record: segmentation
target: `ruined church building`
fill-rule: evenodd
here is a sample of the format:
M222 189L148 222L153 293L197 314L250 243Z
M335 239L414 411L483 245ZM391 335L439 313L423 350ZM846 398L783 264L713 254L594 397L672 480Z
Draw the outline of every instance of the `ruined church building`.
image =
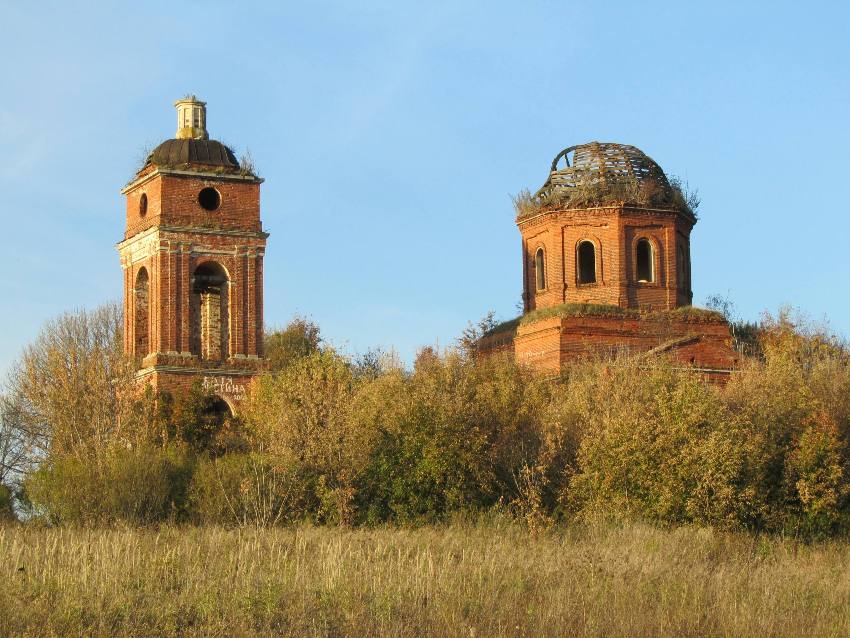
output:
M697 220L675 184L671 185L659 166L636 147L595 142L565 149L554 158L546 182L538 192L518 202L517 224L522 238L523 316L496 328L479 342L482 353L510 351L521 361L542 371L556 372L565 361L602 349L663 352L677 361L713 376L723 376L736 366L739 355L732 349L728 324L715 314L691 310L690 233ZM244 398L254 377L263 370L263 259L267 236L260 219L260 184L264 181L238 162L230 148L208 137L206 103L189 96L176 102L177 135L157 146L122 192L126 197L126 230L118 248L124 275L124 350L137 363L137 379L159 391L182 392L197 380L232 412Z

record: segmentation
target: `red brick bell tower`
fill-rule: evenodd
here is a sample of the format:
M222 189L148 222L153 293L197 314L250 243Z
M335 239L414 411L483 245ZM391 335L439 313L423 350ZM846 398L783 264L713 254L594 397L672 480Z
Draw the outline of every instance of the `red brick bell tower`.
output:
M178 122L176 138L164 141L148 157L145 164L121 192L126 195L126 229L123 240L117 245L124 274L125 352L137 361L137 379L173 393L186 390L196 379L235 410L261 366L263 329L263 257L268 233L263 231L260 216L260 179L249 166L241 166L227 146L208 137L206 126L206 104L190 96L176 102Z

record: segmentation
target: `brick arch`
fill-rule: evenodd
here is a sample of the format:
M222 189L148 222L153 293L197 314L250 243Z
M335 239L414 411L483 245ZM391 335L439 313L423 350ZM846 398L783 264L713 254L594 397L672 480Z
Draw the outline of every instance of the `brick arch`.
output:
M548 252L547 248L543 242L538 242L535 246L532 253L532 259L534 274L534 289L535 293L544 292L550 288L549 283L549 278L551 275L548 263ZM538 257L542 252L542 258L538 261ZM542 264L542 277L539 271ZM543 285L539 286L542 280Z
M151 341L150 326L150 276L146 266L140 266L137 271L134 279L133 300L133 331L134 335L133 352L136 359L140 361L150 352Z
M190 351L202 359L210 361L226 361L230 356L230 331L231 316L230 289L232 281L228 270L219 260L209 258L196 261L192 270L190 295Z
M221 268L225 273L229 281L232 281L231 273L233 269L233 265L230 256L222 255L218 255L214 256L210 255L203 255L194 259L192 263L192 274L200 267L206 265L213 264Z
M664 261L664 256L663 243L654 233L640 229L636 229L632 238L630 250L630 256L631 272L629 273L631 282L635 283L654 285L660 286L664 284L666 277L663 267ZM653 277L652 281L642 282L638 282L638 272L637 249L639 244L642 240L646 240L650 244L652 261Z
M221 407L226 407L228 412L225 416L229 417L233 417L236 413L235 408L233 401L222 395L217 393L212 395L213 400L217 402Z
M574 247L574 260L575 270L573 279L577 285L600 285L604 283L603 272L603 265L602 244L601 240L598 236L591 234L583 234L575 242ZM591 282L580 283L580 248L583 243L589 243L593 246L594 254L594 267L595 281Z

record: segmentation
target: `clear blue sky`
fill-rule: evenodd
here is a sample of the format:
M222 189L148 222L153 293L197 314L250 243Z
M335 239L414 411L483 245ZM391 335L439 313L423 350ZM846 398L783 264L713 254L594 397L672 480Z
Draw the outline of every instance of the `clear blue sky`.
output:
M790 303L850 335L850 224L846 194L850 161L850 10L846 2L375 2L242 2L26 3L3 0L0 4L0 214L3 251L0 275L0 372L8 366L45 320L69 308L92 307L121 295L122 277L114 245L122 235L124 205L119 190L130 176L143 147L175 135L173 100L191 91L208 102L210 135L252 153L263 176L262 215L270 236L266 267L266 321L283 326L296 312L314 318L330 342L354 354L371 346L394 347L408 362L420 345L451 343L468 322L493 309L503 318L514 317L521 290L520 243L509 194L542 184L553 156L565 146L595 140L634 144L699 191L703 200L692 244L695 302L712 293L729 294L745 319Z

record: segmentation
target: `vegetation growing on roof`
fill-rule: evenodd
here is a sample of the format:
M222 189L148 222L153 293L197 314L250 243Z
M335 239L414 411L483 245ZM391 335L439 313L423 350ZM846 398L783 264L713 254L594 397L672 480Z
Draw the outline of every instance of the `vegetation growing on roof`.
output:
M500 323L499 323L485 333L483 336L490 336L510 332L515 332L520 323L521 317L517 317Z
M600 182L583 183L573 187L552 189L532 194L526 189L521 190L518 194L512 197L518 221L525 219L540 213L559 209L622 205L680 210L696 218L700 200L697 191L690 189L687 184L676 178L671 178L669 188L664 188L653 182L620 182L611 184Z
M691 306L684 306L659 313L658 313L672 320L678 321L698 323L724 323L726 320L722 313L715 310Z
M246 149L245 153L241 155L239 160L240 172L243 175L248 176L259 177L259 175L253 155L251 153L250 149Z
M484 335L487 336L514 331L521 325L527 325L545 319L553 317L626 317L644 320L665 320L694 323L718 323L726 321L723 314L719 311L690 306L685 306L669 310L659 310L645 311L604 304L570 303L564 303L531 311L519 317L497 324Z
M528 191L521 191L514 199L518 220L549 210L615 205L627 205L678 210L695 217L699 202L699 196L678 178L668 178L658 164L635 146L612 143L589 142L562 150L552 161L549 176L541 188L533 195Z

